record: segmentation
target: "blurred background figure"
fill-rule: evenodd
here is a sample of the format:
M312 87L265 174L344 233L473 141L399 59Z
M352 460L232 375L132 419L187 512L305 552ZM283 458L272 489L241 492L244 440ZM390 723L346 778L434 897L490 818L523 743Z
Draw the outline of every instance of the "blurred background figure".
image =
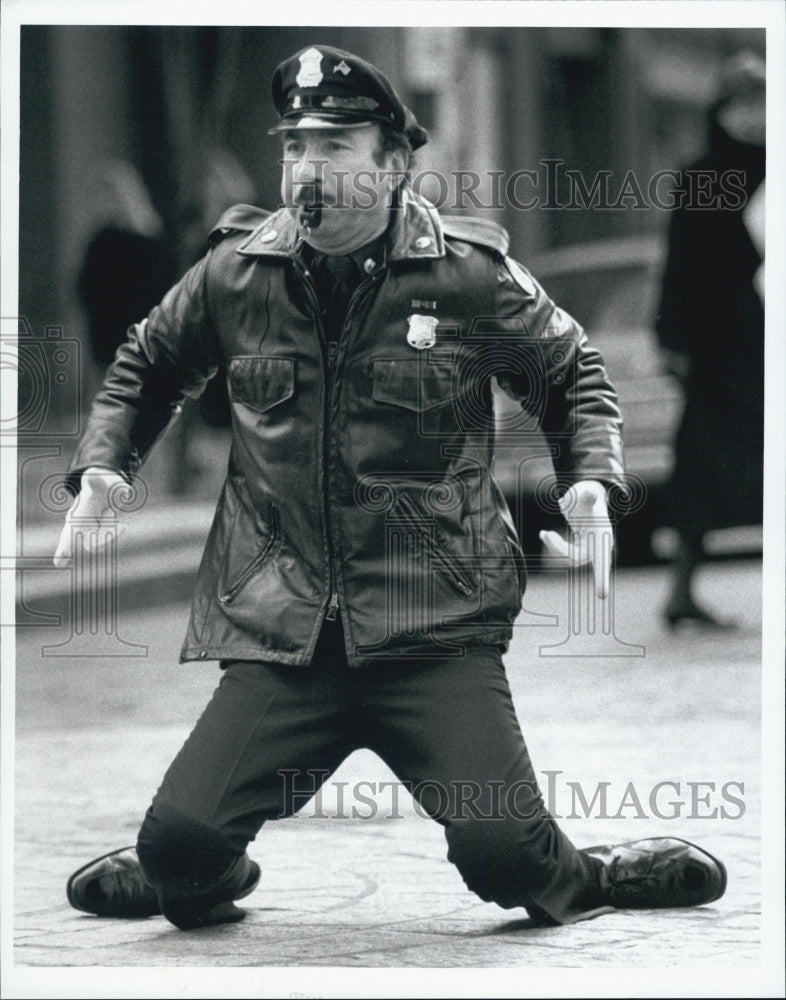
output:
M104 369L114 358L115 352L125 339L127 327L148 313L168 287L161 247L164 226L137 169L126 160L111 160L101 165L94 186L95 227L87 245L77 281L79 296L86 315L91 353L96 363Z
M678 550L673 562L671 591L663 615L672 628L685 621L706 629L734 628L734 622L716 616L697 602L693 588L695 572L703 557L703 536L711 529L761 523L763 494L764 346L763 253L765 150L765 64L755 53L743 52L731 58L723 69L719 93L709 113L708 152L683 174L683 186L671 220L668 251L656 328L667 370L682 383L686 402L675 445L675 463L669 491L670 522L679 535Z
M128 326L146 315L170 285L162 247L163 223L136 168L128 161L117 159L103 163L93 184L94 196L95 226L86 248L77 281L78 293L86 315L89 344L93 359L102 372L113 361L118 346L125 340Z

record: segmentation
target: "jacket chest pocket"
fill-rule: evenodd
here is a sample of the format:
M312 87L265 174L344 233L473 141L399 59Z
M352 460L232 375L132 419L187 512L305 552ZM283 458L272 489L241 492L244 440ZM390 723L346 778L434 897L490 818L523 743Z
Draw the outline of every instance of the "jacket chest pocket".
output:
M372 368L372 396L375 402L383 403L413 411L424 412L454 401L456 395L455 376L455 367L452 361L431 359L425 355L412 359L374 360Z
M234 403L240 403L258 412L264 413L293 396L295 381L295 363L293 359L274 357L242 356L231 359L228 374L230 399Z

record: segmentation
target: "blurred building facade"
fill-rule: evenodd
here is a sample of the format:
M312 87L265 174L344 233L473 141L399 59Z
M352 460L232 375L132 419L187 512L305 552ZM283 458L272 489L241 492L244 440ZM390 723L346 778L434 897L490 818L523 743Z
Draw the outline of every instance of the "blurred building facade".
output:
M537 273L539 255L555 247L608 237L663 233L668 213L653 203L646 186L659 171L679 169L702 149L706 115L723 58L744 46L764 52L764 31L752 29L472 28L25 26L21 30L20 310L35 330L56 323L79 337L85 322L76 293L76 276L90 236L97 224L95 186L106 161L126 161L137 170L162 221L167 269L173 280L195 259L212 224L227 203L244 199L272 209L279 204L278 141L266 133L274 118L269 95L269 79L276 64L292 52L316 41L359 52L386 71L431 134L414 167L423 191L447 211L486 215L509 228L515 254ZM605 185L603 210L592 206L594 183Z

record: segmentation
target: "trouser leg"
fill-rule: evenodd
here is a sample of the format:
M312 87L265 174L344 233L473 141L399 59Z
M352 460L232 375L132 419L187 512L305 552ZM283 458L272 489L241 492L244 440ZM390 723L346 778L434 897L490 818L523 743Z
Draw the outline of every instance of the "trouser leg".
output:
M165 775L139 831L137 850L145 875L163 900L211 891L225 879L265 820L283 817L302 807L355 746L349 722L347 673L341 659L323 648L312 669L254 662L233 662L227 666L208 706Z
M445 827L449 859L456 865L468 887L482 898L506 908L525 906L537 920L546 915L560 924L583 918L594 903L592 889L596 885L593 862L577 850L549 814L542 799L516 714L498 648L480 647L457 659L415 664L411 662L380 664L357 671L362 710L368 725L368 745L382 757L430 815Z
M672 591L669 605L677 609L690 607L694 604L693 585L695 575L703 554L703 533L694 529L681 529L678 534L678 546L672 565Z

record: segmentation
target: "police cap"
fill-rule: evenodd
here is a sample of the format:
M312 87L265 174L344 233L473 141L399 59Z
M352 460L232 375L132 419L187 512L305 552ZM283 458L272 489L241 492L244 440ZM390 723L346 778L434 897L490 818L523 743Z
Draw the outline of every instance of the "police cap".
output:
M427 133L417 122L412 112L403 103L386 76L371 64L357 56L339 49L321 45L306 48L281 63L274 72L272 80L272 97L281 119L278 125L268 131L272 133L291 130L359 127L373 123L386 125L406 135L413 150L427 143Z

